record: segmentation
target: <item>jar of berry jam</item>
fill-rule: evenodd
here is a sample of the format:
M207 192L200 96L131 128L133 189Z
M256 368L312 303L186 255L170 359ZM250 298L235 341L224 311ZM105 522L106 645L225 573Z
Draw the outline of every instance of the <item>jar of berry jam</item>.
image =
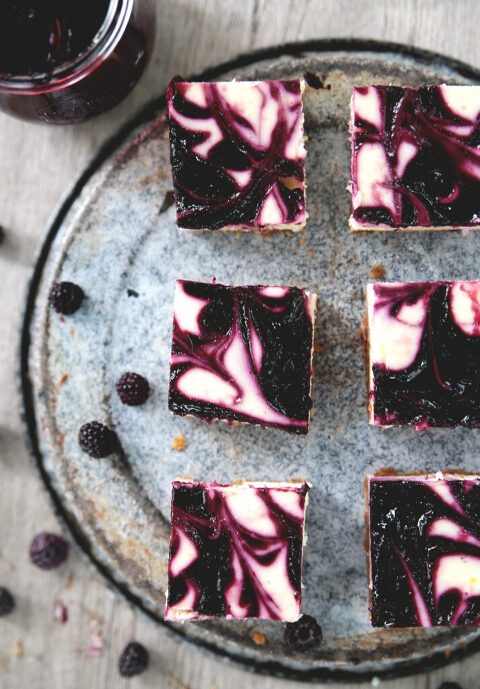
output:
M0 0L0 110L24 119L56 124L64 124L80 122L106 111L121 101L138 81L149 59L154 41L155 21L155 0Z

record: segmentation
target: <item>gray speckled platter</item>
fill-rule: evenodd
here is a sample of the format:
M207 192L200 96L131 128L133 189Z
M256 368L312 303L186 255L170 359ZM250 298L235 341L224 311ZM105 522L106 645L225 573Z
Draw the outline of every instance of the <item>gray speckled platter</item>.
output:
M307 521L308 539L304 572L304 611L315 615L324 628L324 644L310 655L292 656L283 649L281 624L255 621L188 623L169 627L183 637L256 670L311 679L366 677L370 675L411 673L479 646L479 632L474 629L375 631L369 626L366 567L363 476L388 465L405 472L416 469L432 471L449 467L480 471L479 433L462 429L418 433L411 429L373 430L367 423L362 355L357 332L364 309L364 288L376 260L383 264L388 280L479 278L480 234L438 233L349 235L347 223L349 212L349 146L346 134L352 85L372 82L405 84L478 82L479 75L465 66L431 55L379 44L338 41L311 43L258 53L209 71L203 78L292 78L311 72L319 76L323 87L305 89L305 127L308 138L307 172L309 224L304 234L262 236L254 234L182 233L176 229L174 209L168 202L171 188L167 128L160 98L110 143L72 191L50 229L38 261L28 297L22 343L21 370L26 423L37 466L60 515L96 568L126 597L160 622L166 584L171 480L188 474L202 480L307 478L313 484ZM305 437L290 436L281 431L203 423L171 416L167 410L167 385L174 285L176 277L208 281L214 276L225 284L276 283L309 287L319 294L316 340L323 350L315 355L314 412L310 434ZM79 427L93 418L113 425L122 441L123 455L94 461L81 452L76 441ZM46 307L50 284L61 278L80 284L89 298L75 315L63 319ZM144 407L123 407L115 392L115 380L126 370L135 370L149 379L154 393ZM188 441L185 451L172 450L172 439L182 432ZM264 634L267 642L259 647L252 638L256 631Z

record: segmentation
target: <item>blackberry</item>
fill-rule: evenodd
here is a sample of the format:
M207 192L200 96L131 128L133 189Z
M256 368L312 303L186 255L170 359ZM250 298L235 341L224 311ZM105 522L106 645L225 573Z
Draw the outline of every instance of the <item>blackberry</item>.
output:
M451 681L445 681L440 685L439 689L462 689L462 687L459 683Z
M150 387L147 379L139 374L132 372L125 372L116 383L116 389L122 403L129 406L138 406L145 403L150 393Z
M121 654L119 661L119 671L122 676L127 677L132 677L142 673L147 668L149 660L149 655L147 649L141 644L137 642L129 642Z
M286 624L284 635L284 640L287 646L292 650L301 652L311 650L321 642L323 636L321 627L313 617L304 614L295 622Z
M0 617L6 616L6 615L10 614L15 606L15 602L13 597L9 591L5 587L0 587Z
M95 458L103 458L113 453L117 446L117 437L114 431L97 421L93 421L82 426L79 431L78 440L80 447L84 452Z
M63 563L67 557L69 549L69 545L62 536L45 532L41 532L34 537L30 547L30 557L32 562L38 567L45 570L54 569Z
M51 289L48 300L53 309L60 314L70 315L76 312L80 307L85 297L84 293L79 286L71 282L58 282L60 283L55 283Z
M4 241L6 236L6 232L3 226L1 224L0 227L0 246Z

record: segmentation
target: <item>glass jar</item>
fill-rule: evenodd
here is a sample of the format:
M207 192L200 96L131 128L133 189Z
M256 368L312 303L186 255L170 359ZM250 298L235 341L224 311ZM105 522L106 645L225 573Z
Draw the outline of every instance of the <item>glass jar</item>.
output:
M89 46L73 59L55 67L49 72L24 75L9 74L0 76L0 110L20 118L54 124L77 123L104 112L116 105L127 95L139 79L151 55L155 31L155 0L110 0L105 17Z

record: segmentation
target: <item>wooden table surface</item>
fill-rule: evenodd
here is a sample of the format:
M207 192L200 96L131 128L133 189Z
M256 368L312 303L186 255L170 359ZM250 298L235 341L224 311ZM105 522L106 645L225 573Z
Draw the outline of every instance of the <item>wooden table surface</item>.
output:
M61 128L27 124L0 114L0 222L9 232L0 250L0 583L13 591L18 605L14 614L0 620L0 689L115 689L129 686L162 689L242 689L246 686L261 689L302 687L306 685L252 674L220 662L176 640L113 596L73 551L66 564L51 573L37 570L28 561L28 547L33 534L40 530L60 530L28 458L19 421L15 374L19 323L27 279L44 226L63 193L105 139L145 102L163 90L172 74L187 74L251 49L301 39L350 36L391 40L441 52L480 67L480 2L476 0L264 0L158 0L158 27L155 54L144 78L127 100L112 112L83 125ZM444 679L459 680L465 689L478 689L480 682L480 658L475 656L433 673L381 683L393 689L435 689ZM151 663L147 672L131 681L119 677L116 661L126 641L138 639L150 649ZM68 606L69 619L64 625L53 617L57 600Z

